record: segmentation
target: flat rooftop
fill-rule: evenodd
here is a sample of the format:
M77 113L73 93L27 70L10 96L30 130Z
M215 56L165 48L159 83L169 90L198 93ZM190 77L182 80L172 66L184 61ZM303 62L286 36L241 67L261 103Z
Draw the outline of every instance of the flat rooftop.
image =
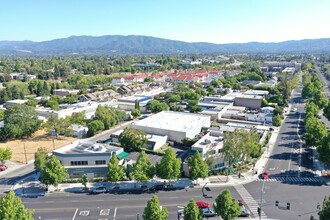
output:
M123 148L110 145L98 143L84 142L77 140L66 146L61 148L54 151L55 155L56 153L61 154L68 154L66 155L75 154L93 154L108 153L110 154L117 151L122 150L122 149Z
M258 100L263 99L263 97L258 95L253 95L245 94L241 94L237 96L236 97L236 98L240 98L251 99L257 99Z
M163 129L176 131L185 132L196 126L200 126L206 122L210 123L210 116L208 116L197 114L181 112L179 112L163 111L163 112L158 113L148 117L139 121L134 122L133 124L139 126L143 126L158 129Z

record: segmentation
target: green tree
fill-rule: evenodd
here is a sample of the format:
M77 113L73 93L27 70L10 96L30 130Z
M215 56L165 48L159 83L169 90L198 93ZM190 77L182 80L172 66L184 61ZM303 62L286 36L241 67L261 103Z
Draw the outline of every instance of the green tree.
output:
M60 108L59 107L59 103L55 100L50 99L46 102L45 106L48 107L49 107L53 110L59 110Z
M126 128L125 128L123 132L119 135L118 139L121 144L122 147L129 151L139 150L147 144L147 139L146 135L143 131L139 130L132 129L128 127Z
M239 206L237 202L232 200L231 194L230 194L229 190L225 189L221 194L219 194L215 201L216 203L216 205L215 210L218 215L222 217L223 220L232 220L239 216L241 213L240 207Z
M38 101L34 99L29 99L25 104L32 107L36 107L38 103Z
M36 110L32 107L25 105L14 105L12 106L8 106L6 110L5 109L4 122L5 127L4 129L8 136L12 138L16 138L29 137L36 131L40 128L41 122L38 118L38 116Z
M124 168L119 165L119 160L117 156L117 155L113 154L111 158L108 165L108 180L111 182L115 183L124 179L125 175Z
M313 102L308 102L306 106L305 107L305 111L306 113L310 113L315 117L317 117L319 113L319 109L317 105Z
M104 125L104 128L105 130L108 129L116 124L116 120L113 116L110 110L107 106L103 106L99 105L97 108L95 115L95 119L102 121Z
M44 147L39 147L35 153L34 159L35 157L34 165L36 170L40 172L45 168L45 165L47 161L48 157L48 150Z
M322 205L320 204L317 205L318 212L319 218L320 216L319 220L326 220L330 219L330 196L325 196L324 200L323 201Z
M94 136L96 134L100 131L105 129L105 127L102 121L98 120L95 120L91 122L88 125L88 129L87 136L90 137Z
M307 117L305 121L305 126L306 132L305 137L306 145L309 146L314 146L316 147L321 146L322 142L326 136L327 136L328 132L325 126L318 118L314 117Z
M5 160L10 160L12 157L12 151L8 148L0 148L0 160L2 164Z
M326 164L330 164L330 156L329 158L330 152L330 134L329 132L322 142L322 144L321 145L317 147L317 151L319 155L319 159L322 163Z
M167 179L171 180L172 179L176 179L180 177L181 175L181 160L180 158L176 158L176 155L172 149L173 148L169 148L165 153L160 162L156 164L156 170L157 176L163 179Z
M135 101L135 105L134 109L136 109L140 111L140 105L139 100L136 99Z
M272 119L272 122L273 126L279 127L280 125L281 127L282 119L280 115L274 115Z
M178 95L172 95L168 98L168 102L172 103L176 103L181 101L181 97Z
M194 155L188 159L189 171L189 175L190 179L195 180L199 178L203 178L203 179L208 176L208 166L201 156L201 155L197 150Z
M82 183L84 187L84 189L88 189L87 188L88 179L87 174L83 174L80 180L81 184Z
M163 111L168 110L169 107L168 106L166 103L163 103L157 100L152 100L148 102L146 108L147 106L147 110L152 111L150 112L155 113Z
M14 192L12 191L11 191L7 194L3 194L0 200L0 219L5 220L33 220L34 218L33 219L34 210L29 210L25 207L20 198L16 197Z
M182 142L185 147L190 148L193 144L197 142L197 140L196 139L192 139L187 137L183 139L182 138Z
M56 158L53 154L47 162L46 161L45 168L42 170L40 178L43 183L48 186L51 185L55 186L56 187L61 183L62 183L66 176L67 172L67 170L62 166L60 161Z
M153 196L147 203L147 206L144 208L143 217L144 220L167 220L168 218L168 210L165 208L160 206L160 204L157 196Z
M56 137L59 135L62 135L71 136L73 132L71 128L69 127L73 124L70 122L68 117L64 118L58 119L56 115L55 115L52 114L47 117L47 121L45 122L43 126L45 127L48 132L52 134L55 133Z
M86 126L86 122L87 120L86 115L82 112L77 112L73 113L70 117L69 120L71 123L72 124L77 124L81 125Z
M202 220L202 216L201 212L196 203L194 200L195 199L191 199L187 206L184 209L184 220Z
M140 154L138 157L136 162L133 167L133 172L132 170L131 177L135 180L140 182L144 182L147 181L153 177L155 173L155 168L153 164L151 162L147 154L143 151L142 150Z
M135 118L142 116L141 115L140 111L138 109L134 109L131 111L131 115Z

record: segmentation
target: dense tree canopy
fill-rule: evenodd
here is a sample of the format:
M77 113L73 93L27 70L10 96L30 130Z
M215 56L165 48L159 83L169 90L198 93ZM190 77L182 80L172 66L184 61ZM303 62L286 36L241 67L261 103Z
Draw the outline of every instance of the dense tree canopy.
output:
M176 158L176 156L172 148L169 148L165 153L160 162L161 163L156 164L156 168L157 176L163 179L176 179L180 177L181 175L181 160L180 158Z
M188 162L189 168L189 175L190 179L195 180L199 178L203 178L203 179L208 176L208 166L204 160L203 159L201 155L197 150L193 156L189 158Z
M133 167L133 172L132 170L131 177L135 180L140 182L144 182L147 181L153 177L155 173L155 168L153 164L151 162L147 154L143 151L142 150L140 154L138 157L136 162Z
M121 146L125 148L125 150L131 151L135 150L139 150L144 147L145 147L147 143L147 139L146 135L143 131L129 128L130 127L128 127L124 129L124 131L120 134L118 139L121 144Z
M66 176L67 172L67 171L62 165L58 159L54 155L50 157L50 158L46 163L44 169L42 170L40 178L43 183L48 186L51 185L57 186L61 183L62 183Z
M32 107L22 104L24 105L18 105L8 106L6 110L5 109L4 120L5 126L4 131L8 136L10 138L23 138L29 137L36 131L40 128L41 122L38 118L38 116L36 110Z
M11 191L7 194L3 194L0 200L0 219L3 220L33 220L34 218L33 219L34 210L29 210L25 207L20 198L16 197L14 192L12 191Z

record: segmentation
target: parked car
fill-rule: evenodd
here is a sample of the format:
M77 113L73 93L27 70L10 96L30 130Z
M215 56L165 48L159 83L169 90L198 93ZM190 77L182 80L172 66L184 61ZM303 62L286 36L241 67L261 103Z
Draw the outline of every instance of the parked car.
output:
M270 174L271 173L267 170L263 172L265 173L262 174L262 179L268 179Z
M240 213L239 217L249 217L250 215L250 211L244 206L239 207L241 208L241 215Z
M93 194L98 194L107 192L107 191L106 187L98 187L91 190L92 195Z
M164 190L165 186L162 184L157 184L159 185L155 185L149 188L150 190L159 191Z
M210 208L210 204L206 202L200 201L196 202L196 203L199 209Z
M5 170L9 168L4 164L0 164L0 171L4 171Z
M215 211L213 209L209 208L203 208L202 211L202 216L205 217L215 217L217 215Z

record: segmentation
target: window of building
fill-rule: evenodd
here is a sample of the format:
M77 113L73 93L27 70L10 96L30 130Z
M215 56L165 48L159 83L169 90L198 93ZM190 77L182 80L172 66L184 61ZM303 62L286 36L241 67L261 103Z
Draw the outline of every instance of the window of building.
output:
M96 160L95 163L97 165L102 165L106 164L106 161L104 160Z
M88 161L71 161L71 166L79 166L88 165Z

